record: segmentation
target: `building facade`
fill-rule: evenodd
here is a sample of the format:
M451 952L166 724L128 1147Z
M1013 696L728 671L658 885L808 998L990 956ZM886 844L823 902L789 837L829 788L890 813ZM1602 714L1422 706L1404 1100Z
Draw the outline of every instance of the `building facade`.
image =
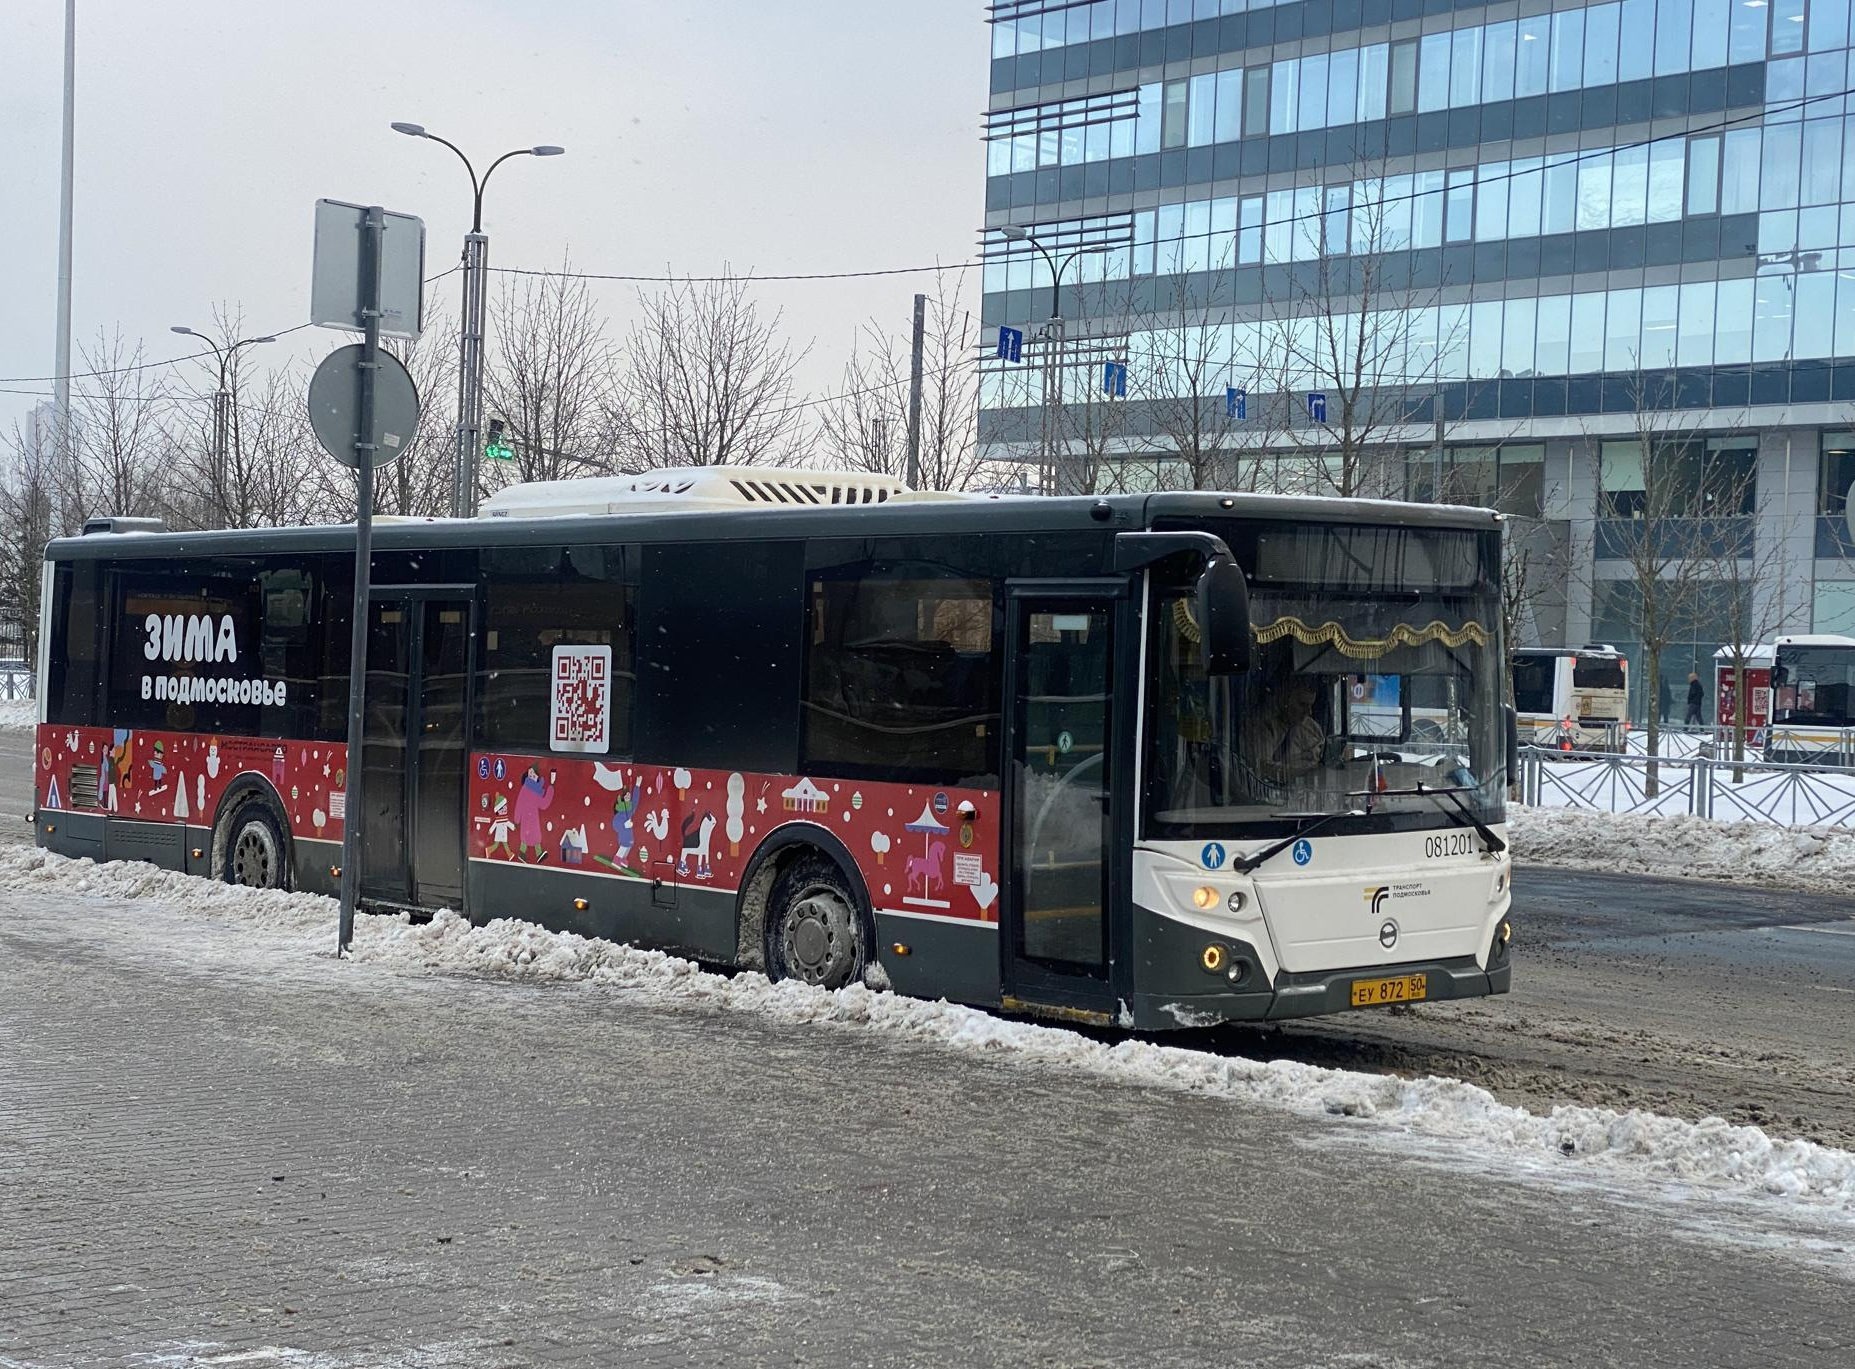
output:
M1438 0L1006 0L991 7L982 323L1024 332L1018 358L983 363L981 437L992 455L1038 464L1046 488L1217 485L1491 502L1523 520L1553 587L1528 601L1525 635L1547 644L1611 640L1637 653L1643 523L1709 559L1663 662L1681 688L1739 620L1759 631L1855 632L1855 138L1855 55L1850 0L1642 0L1476 4ZM1757 613L1723 610L1724 579L1755 580Z

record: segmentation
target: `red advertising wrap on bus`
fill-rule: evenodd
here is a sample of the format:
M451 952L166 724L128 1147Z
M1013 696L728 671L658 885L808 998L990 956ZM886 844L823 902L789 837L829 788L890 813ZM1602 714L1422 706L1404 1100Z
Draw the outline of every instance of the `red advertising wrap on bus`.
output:
M470 762L468 858L731 891L738 889L760 844L777 829L801 823L827 831L851 852L877 911L964 923L993 923L999 889L996 792L708 770L541 755L477 753ZM47 725L38 729L35 791L41 812L92 811L150 822L208 827L232 783L248 776L272 791L295 840L340 843L345 819L345 747L335 743L192 735L174 732Z

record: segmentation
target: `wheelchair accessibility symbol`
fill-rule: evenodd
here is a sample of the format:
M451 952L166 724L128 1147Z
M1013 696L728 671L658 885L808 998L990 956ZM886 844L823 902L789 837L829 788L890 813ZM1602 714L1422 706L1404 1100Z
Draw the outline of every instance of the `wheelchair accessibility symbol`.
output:
M1304 838L1297 841L1292 848L1292 856L1295 863L1299 866L1305 866L1310 863L1312 856L1312 845L1310 840Z
M1215 870L1222 867L1226 858L1226 851L1222 844L1215 842L1209 842L1202 848L1201 859L1205 868Z

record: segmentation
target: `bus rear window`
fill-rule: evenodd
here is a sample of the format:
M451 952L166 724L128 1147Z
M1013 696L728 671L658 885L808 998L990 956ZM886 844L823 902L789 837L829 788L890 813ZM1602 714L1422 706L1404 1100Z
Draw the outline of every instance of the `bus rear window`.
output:
M1581 657L1574 660L1573 681L1576 688L1592 689L1623 690L1626 686L1624 667L1620 658L1587 658Z

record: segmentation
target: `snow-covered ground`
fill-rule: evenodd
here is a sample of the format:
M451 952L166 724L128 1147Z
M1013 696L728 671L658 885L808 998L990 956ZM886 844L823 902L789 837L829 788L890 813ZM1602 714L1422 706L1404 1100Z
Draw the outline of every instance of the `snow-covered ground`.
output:
M455 915L442 914L421 927L400 918L361 918L353 952L360 961L397 975L458 973L517 982L578 981L608 987L640 1002L674 1008L758 1014L782 1023L830 1024L1042 1069L1065 1071L1128 1085L1184 1090L1315 1117L1340 1117L1414 1141L1430 1152L1467 1155L1494 1170L1541 1172L1588 1183L1633 1178L1715 1192L1723 1198L1772 1200L1837 1218L1855 1217L1855 1154L1712 1119L1697 1123L1641 1112L1563 1105L1543 1115L1501 1103L1486 1091L1451 1078L1404 1079L1280 1061L1258 1061L1129 1040L1107 1045L1063 1029L1001 1019L977 1010L853 987L831 993L753 975L717 976L676 957L502 920L477 929ZM179 928L170 944L201 960L239 962L261 973L333 975L334 902L311 894L254 893L141 865L68 860L34 848L0 848L0 889L40 906L68 907L87 900L150 900ZM1522 819L1517 830L1536 841L1548 830ZM255 932L268 933L261 951L250 946ZM148 935L162 936L151 917Z
M28 730L36 725L37 713L37 701L30 699L0 699L0 730Z
M1855 831L1839 828L1788 827L1762 823L1712 821L1684 814L1652 815L1509 805L1507 818L1516 861L1589 870L1755 883L1840 895L1855 887Z

